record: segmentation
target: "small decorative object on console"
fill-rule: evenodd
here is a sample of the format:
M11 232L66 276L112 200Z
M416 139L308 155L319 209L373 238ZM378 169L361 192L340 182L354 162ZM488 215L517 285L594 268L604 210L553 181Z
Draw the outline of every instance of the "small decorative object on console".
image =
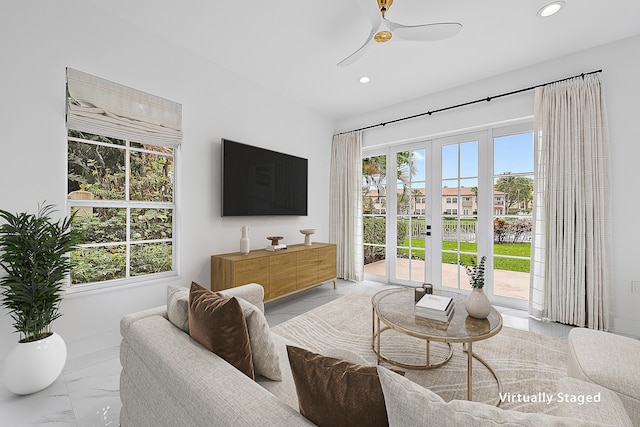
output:
M306 246L310 246L312 245L310 236L316 232L316 229L301 229L300 232L301 233L305 235L304 245Z
M281 236L268 236L267 239L271 241L271 245L267 246L265 250L272 251L276 251L280 250L287 249L287 245L285 244L281 244L278 242L284 238Z
M248 254L250 250L250 241L248 235L249 226L244 226L241 228L242 236L240 242L240 253L244 255Z
M271 245L274 246L278 246L279 244L279 240L281 240L284 238L281 236L268 236L267 239L270 240L271 240Z

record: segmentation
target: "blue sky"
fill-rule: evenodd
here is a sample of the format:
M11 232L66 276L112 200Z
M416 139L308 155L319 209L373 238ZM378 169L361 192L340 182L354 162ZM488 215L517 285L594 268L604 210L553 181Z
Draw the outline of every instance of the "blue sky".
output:
M529 172L533 173L534 167L533 158L533 133L527 133L523 134L512 135L494 139L494 174L500 174L509 171L514 173Z
M494 138L494 174L501 174L508 171L514 173L533 173L533 133L527 133ZM442 150L442 179L462 177L474 177L478 175L477 161L477 141L463 143L444 146ZM415 151L417 173L412 180L419 181L424 179L425 173L424 150ZM458 155L460 155L460 175L458 175ZM473 180L465 180L462 184L468 186Z

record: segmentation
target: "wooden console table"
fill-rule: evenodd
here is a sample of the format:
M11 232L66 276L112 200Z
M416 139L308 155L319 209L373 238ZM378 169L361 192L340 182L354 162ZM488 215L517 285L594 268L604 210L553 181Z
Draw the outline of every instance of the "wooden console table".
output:
M309 247L302 244L294 245L289 245L287 249L278 251L254 250L245 256L238 252L211 256L211 290L218 291L254 282L261 284L264 288L266 302L316 286L329 281L333 281L335 289L336 283L336 244L314 243Z

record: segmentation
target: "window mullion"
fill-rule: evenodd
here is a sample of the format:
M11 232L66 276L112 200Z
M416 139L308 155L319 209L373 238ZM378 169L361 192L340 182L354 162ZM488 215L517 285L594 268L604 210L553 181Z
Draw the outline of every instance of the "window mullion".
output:
M131 208L127 206L126 211L126 243L125 241L126 248L125 255L126 259L125 268L125 277L127 278L131 277L130 272L130 259L131 243L130 245L131 239Z
M126 213L126 223L125 260L126 258L125 267L125 277L127 278L131 277L130 271L131 247L130 243L131 239L131 207L128 205L130 201L130 190L131 168L131 141L127 140L126 143L125 170L126 170L125 177L125 201L127 202Z

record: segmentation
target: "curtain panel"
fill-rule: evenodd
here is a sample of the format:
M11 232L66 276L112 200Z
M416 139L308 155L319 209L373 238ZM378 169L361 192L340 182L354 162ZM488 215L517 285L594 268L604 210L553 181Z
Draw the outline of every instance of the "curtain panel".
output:
M361 192L362 174L361 158L362 132L358 131L333 136L330 172L330 242L337 244L337 276L352 281L361 281L363 277L363 246L362 223L362 196Z
M67 128L112 137L131 140L136 142L171 147L177 147L182 142L182 104L171 101L88 74L71 68L67 68Z
M611 191L609 181L609 159L608 132L603 91L598 76L594 74L538 88L535 95L536 178L534 193L534 221L529 312L534 317L595 329L607 330L611 327L612 263L611 218Z

